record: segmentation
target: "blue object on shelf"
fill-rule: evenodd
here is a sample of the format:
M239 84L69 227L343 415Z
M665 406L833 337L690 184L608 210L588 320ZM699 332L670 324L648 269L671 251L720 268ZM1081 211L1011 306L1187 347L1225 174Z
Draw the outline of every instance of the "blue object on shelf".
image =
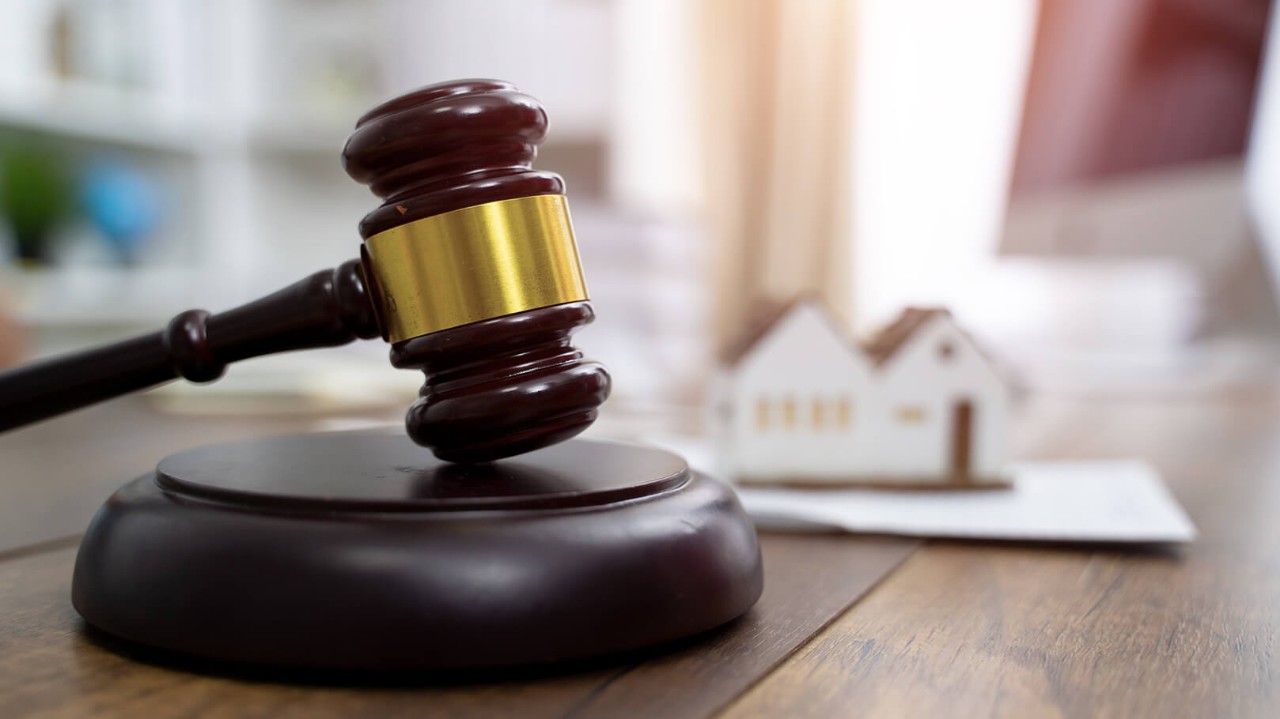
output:
M128 264L133 263L158 224L160 213L160 191L156 183L130 163L116 159L105 159L94 162L88 169L83 179L82 197L87 216L119 259Z

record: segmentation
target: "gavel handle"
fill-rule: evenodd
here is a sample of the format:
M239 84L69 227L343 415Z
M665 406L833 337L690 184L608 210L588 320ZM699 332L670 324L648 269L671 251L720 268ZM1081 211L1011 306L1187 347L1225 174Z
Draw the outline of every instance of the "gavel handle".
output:
M286 351L346 344L357 338L378 337L372 302L358 261L350 260L334 269L318 272L262 299L215 315L195 309L176 315L165 330L82 352L66 355L0 373L0 432L180 377L197 382L209 382L221 376L227 364L245 358Z

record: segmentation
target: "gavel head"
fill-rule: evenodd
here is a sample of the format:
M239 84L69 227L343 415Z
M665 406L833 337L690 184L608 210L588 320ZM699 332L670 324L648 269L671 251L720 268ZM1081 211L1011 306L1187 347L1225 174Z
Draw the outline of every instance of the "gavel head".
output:
M343 151L344 168L352 178L367 185L384 203L361 220L363 267L381 332L392 345L391 358L394 366L423 370L427 380L405 419L409 436L444 460L475 463L523 453L573 437L592 423L611 386L608 372L569 344L571 332L593 320L560 176L532 169L537 147L547 132L546 115L538 102L503 81L473 80L432 85L384 103L360 118Z

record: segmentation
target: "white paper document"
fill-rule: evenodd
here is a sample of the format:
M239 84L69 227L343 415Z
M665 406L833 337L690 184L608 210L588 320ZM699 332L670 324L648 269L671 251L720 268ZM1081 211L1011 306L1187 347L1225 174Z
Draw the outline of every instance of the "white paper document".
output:
M852 532L881 533L926 537L1080 542L1187 543L1196 537L1195 527L1151 466L1138 460L1099 460L1095 461L1029 462L1013 466L1014 485L1009 489L944 491L905 491L860 489L812 490L738 487L738 493L747 511L762 528L836 528Z

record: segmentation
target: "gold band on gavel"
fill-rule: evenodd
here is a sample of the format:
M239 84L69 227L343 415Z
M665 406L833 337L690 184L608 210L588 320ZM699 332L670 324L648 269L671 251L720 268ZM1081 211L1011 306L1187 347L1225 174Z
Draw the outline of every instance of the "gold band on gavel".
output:
M427 217L379 233L365 241L365 266L371 280L378 318L387 341L394 343L453 327L533 309L588 299L566 199L563 195L543 195L487 203Z

